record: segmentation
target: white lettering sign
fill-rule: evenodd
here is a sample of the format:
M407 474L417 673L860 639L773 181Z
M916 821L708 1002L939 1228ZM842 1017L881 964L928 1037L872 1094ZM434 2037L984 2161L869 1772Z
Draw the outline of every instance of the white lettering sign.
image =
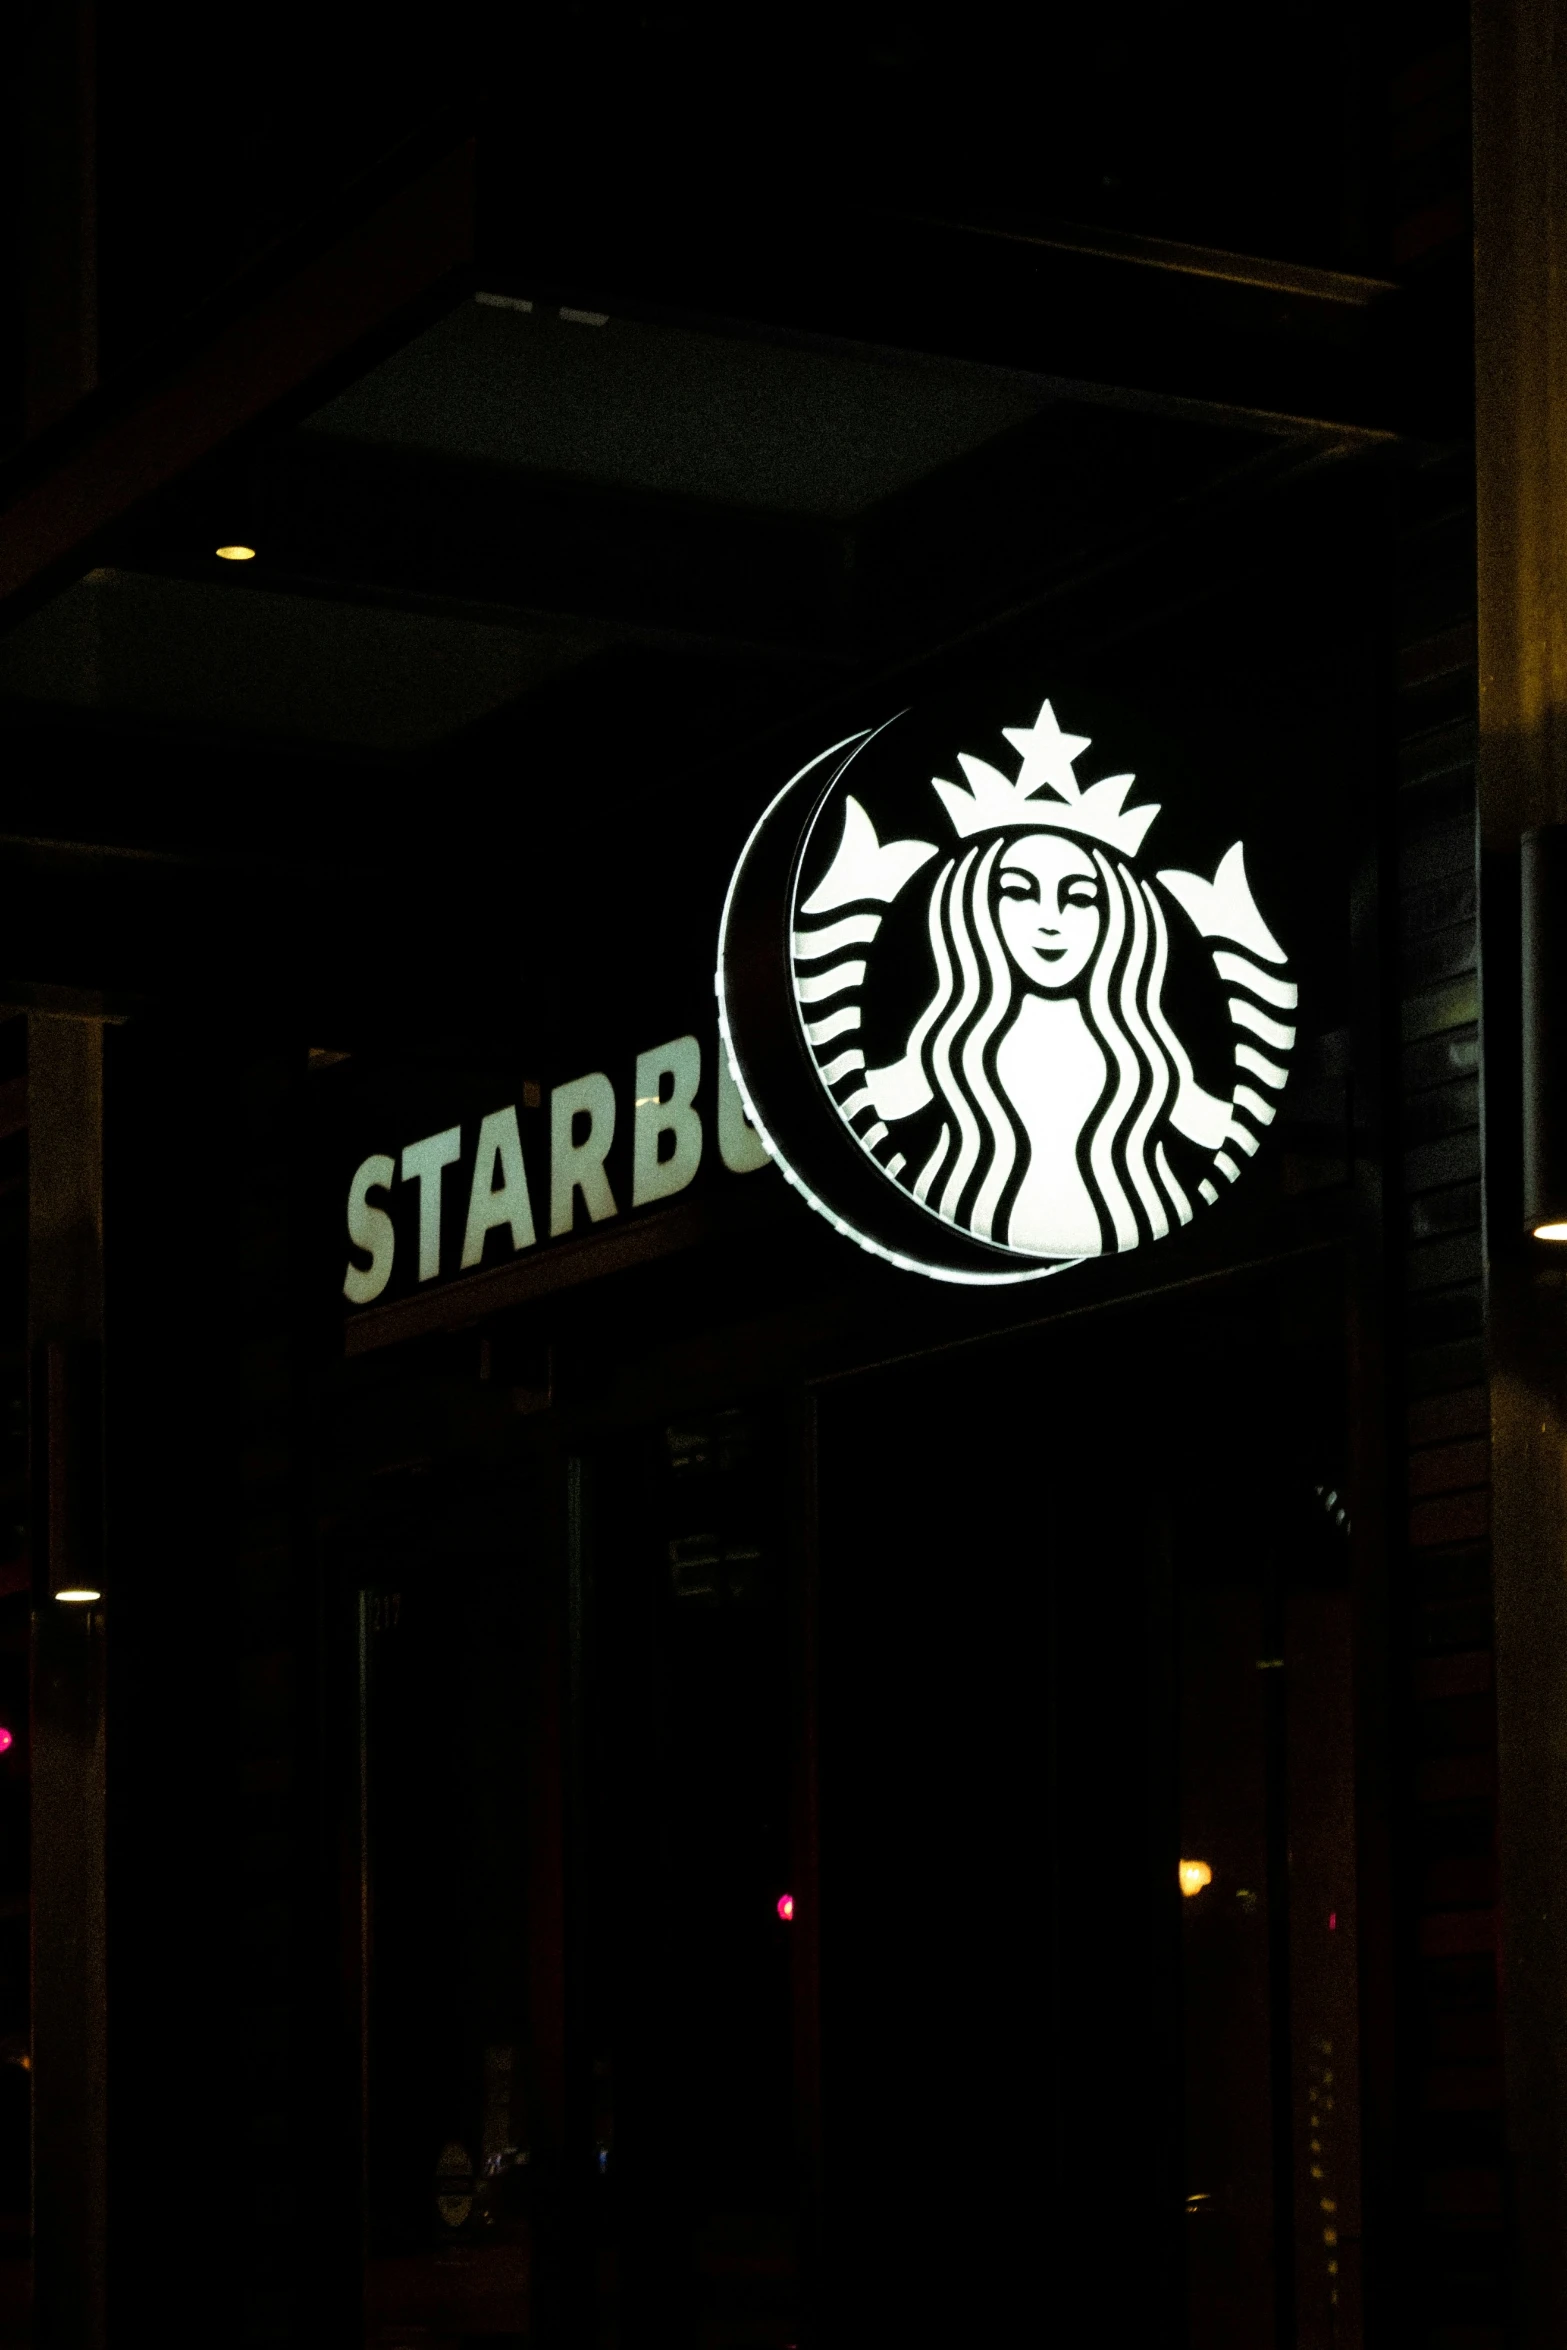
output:
M352 1252L344 1272L343 1295L352 1306L369 1305L384 1294L393 1275L398 1234L389 1203L398 1184L417 1186L417 1276L421 1285L455 1269L443 1255L444 1174L465 1159L464 1128L454 1125L405 1145L399 1158L377 1152L365 1158L354 1172L347 1196L346 1229ZM638 1209L673 1197L690 1187L703 1163L704 1121L696 1100L705 1067L699 1038L686 1034L637 1054L632 1091L630 1205ZM600 1069L552 1088L548 1103L548 1233L552 1240L573 1231L579 1197L590 1227L620 1214L607 1165L619 1124L616 1090L610 1076ZM539 1241L518 1106L508 1103L489 1112L468 1133L473 1149L458 1270L470 1273L483 1263L489 1234L504 1230L514 1257ZM747 1174L767 1164L767 1152L746 1113L722 1051L716 1055L716 1127L721 1163L731 1174Z

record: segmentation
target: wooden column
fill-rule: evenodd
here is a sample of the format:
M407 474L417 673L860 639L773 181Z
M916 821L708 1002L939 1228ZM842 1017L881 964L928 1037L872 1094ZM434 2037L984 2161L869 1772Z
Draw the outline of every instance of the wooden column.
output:
M1557 0L1480 0L1474 11L1474 95L1481 906L1487 1321L1492 1417L1503 2049L1520 2342L1535 2350L1567 2340L1567 1408L1567 1320L1562 1260L1521 1231L1518 922L1519 840L1527 827L1567 819L1567 152L1567 27Z
M97 1409L103 1306L103 1111L101 1023L90 1018L32 1014L29 1021L29 1329L35 1438L32 1515L35 1580L32 1747L34 2214L36 2338L40 2350L93 2350L105 2340L107 2049L105 1912L104 1617L101 1608L57 1602L51 1594L65 1582L102 1586Z

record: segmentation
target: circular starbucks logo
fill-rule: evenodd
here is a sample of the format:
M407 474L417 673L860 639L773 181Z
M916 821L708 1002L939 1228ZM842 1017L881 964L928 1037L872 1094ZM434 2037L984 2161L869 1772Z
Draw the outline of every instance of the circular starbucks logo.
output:
M1193 1221L1239 1180L1275 1116L1295 1038L1296 991L1283 950L1254 900L1239 840L1205 873L1162 859L1151 839L1165 812L1130 772L1109 772L1089 736L1067 731L1047 698L1033 718L953 750L946 773L930 773L929 738L899 719L831 747L793 778L755 827L731 882L720 941L718 988L725 1041L745 1105L786 1175L841 1229L878 1255L945 1279L994 1283L1036 1278L1067 1262L1141 1246Z

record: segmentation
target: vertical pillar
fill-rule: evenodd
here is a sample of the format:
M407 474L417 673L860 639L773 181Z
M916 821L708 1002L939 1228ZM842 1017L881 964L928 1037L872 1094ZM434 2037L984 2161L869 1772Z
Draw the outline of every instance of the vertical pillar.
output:
M357 1966L336 1870L343 1848L325 1774L334 1761L319 1692L328 1636L316 1566L303 1429L309 1337L299 1315L300 1232L294 1191L303 1118L304 1050L255 1033L229 1005L191 1002L130 1018L105 1038L107 1563L114 1720L108 1818L114 2032L109 2120L109 2306L115 2344L153 2325L161 2350L206 2350L215 2333L256 2350L344 2344L358 2337Z
M1478 0L1473 10L1482 997L1487 1338L1491 1381L1499 1795L1502 2023L1520 2343L1541 2350L1567 2339L1567 1484L1567 1324L1561 1261L1521 1235L1521 1091L1519 1061L1519 847L1525 828L1567 818L1567 312L1560 293L1567 248L1567 31L1557 0Z
M32 1754L34 2214L36 2337L40 2350L97 2350L105 2334L106 2151L106 1961L104 1895L104 1619L100 1608L52 1597L65 1584L102 1588L96 1388L102 1334L103 1144L102 1025L91 1018L33 1015L29 1022L29 1327L35 1443L32 1518L35 1565Z

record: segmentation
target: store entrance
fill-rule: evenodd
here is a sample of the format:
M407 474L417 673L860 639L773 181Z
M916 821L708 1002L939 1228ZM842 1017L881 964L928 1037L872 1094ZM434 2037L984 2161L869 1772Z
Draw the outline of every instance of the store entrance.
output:
M1008 2339L1024 2310L1036 2339L1081 2341L1087 2315L1108 2340L1188 2341L1197 2350L1358 2341L1355 1893L1343 1289L1326 1258L1210 1298L1165 1299L828 1386L819 1397L824 2207L838 2339Z
M483 1452L414 1470L380 1519L404 1566L364 1588L360 1606L369 2293L376 2350L494 2340L744 2350L886 2339L1003 2339L1017 2327L1075 2342L1089 2305L1111 2333L1222 2349L1356 2340L1355 1979L1343 1298L1331 1257L1214 1295L1101 1312L871 1370L724 1397L687 1378L653 1414L490 1413Z

